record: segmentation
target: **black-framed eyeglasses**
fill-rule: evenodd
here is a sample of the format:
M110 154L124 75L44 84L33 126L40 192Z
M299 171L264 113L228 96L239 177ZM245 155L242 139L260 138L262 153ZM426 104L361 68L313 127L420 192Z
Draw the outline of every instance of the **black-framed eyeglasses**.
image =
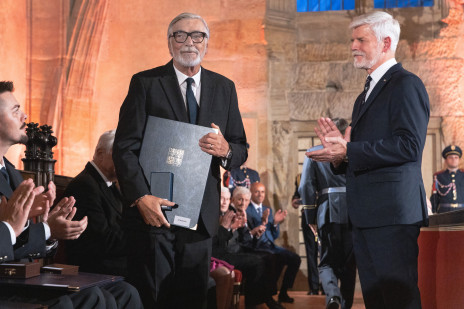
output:
M201 43L204 39L206 37L206 33L198 31L190 32L181 31L177 31L172 34L171 33L170 37L174 37L174 40L178 43L184 43L187 39L189 35L194 43Z

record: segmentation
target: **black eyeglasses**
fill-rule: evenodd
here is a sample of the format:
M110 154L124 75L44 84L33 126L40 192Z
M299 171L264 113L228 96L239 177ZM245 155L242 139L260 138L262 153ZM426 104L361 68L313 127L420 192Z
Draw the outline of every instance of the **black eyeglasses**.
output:
M187 39L189 35L194 43L201 43L204 39L206 37L206 33L197 31L191 32L179 31L175 31L177 32L173 32L173 34L169 37L174 37L174 40L178 43L184 43Z

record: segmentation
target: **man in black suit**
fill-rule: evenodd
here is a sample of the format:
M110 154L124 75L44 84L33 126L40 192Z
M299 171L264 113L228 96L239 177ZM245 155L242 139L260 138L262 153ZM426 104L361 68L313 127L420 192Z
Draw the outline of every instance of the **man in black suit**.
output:
M92 161L87 164L82 172L71 181L65 191L63 196L74 196L76 200L75 206L77 210L75 217L79 219L87 216L89 221L86 231L78 239L67 241L66 246L67 261L71 264L80 266L80 271L127 276L127 264L126 235L122 228L122 201L116 183L117 179L112 157L112 152L115 130L104 132L99 138Z
M147 308L158 306L164 308L202 308L206 307L208 275L211 252L211 238L217 231L219 214L220 166L228 170L241 165L247 159L246 139L237 100L236 90L233 82L218 74L202 68L200 64L206 52L209 38L209 29L202 17L189 13L183 13L173 19L168 28L168 44L173 60L166 65L136 74L132 77L127 96L122 106L113 149L113 157L119 182L126 204L123 214L123 221L128 230L129 255L128 260L129 279L138 289ZM205 152L213 156L202 203L197 229L193 230L170 226L161 210L161 205L170 206L175 204L150 194L149 186L138 161L146 120L149 115L220 129L218 134L209 133L200 139L199 146ZM192 185L192 189L202 190Z
M355 67L366 70L369 75L364 90L355 102L352 118L351 131L348 127L344 138L329 118L320 118L316 131L324 146L322 150L306 153L311 158L318 161L330 161L338 172L346 172L348 213L353 227L353 244L366 308L421 308L420 293L417 285L418 275L418 239L420 227L428 223L425 192L421 172L421 163L430 111L427 92L421 80L415 75L403 69L395 59L395 50L399 39L400 27L398 22L385 12L374 12L354 18L350 26L352 30L352 41L351 46Z
M355 288L356 274L356 268L353 250L351 231L348 221L348 211L346 201L346 180L344 175L334 175L328 162L317 162L307 157L304 162L299 190L306 216L302 220L308 229L316 230L315 224L317 223L317 232L320 242L320 253L319 276L326 295L326 309L333 309L348 309L352 307ZM348 126L348 122L344 119L333 119L339 129L343 135ZM340 280L340 288L338 283Z

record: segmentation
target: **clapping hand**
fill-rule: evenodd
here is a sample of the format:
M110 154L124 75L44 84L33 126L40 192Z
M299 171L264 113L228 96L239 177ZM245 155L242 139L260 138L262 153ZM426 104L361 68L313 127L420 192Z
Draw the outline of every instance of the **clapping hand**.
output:
M31 209L29 213L29 218L32 218L37 216L42 215L48 214L49 210L49 206L50 208L53 203L56 197L56 187L54 183L50 181L47 187L48 191L44 193L41 192L41 194L37 194L33 202ZM45 218L44 221L46 221Z
M347 150L347 143L350 142L351 127L347 127L344 137L330 118L320 118L318 121L318 125L315 129L315 131L321 141L324 148L323 149L309 152L306 153L306 156L316 161L327 162L331 162L334 166L338 166L342 162L346 156Z
M269 208L265 208L267 209L263 209L265 210L263 211L261 221L262 219L262 225L266 225L268 222L268 218L270 213L270 209Z
M87 226L88 222L87 216L79 221L72 221L73 218L76 212L76 208L74 207L75 201L74 197L65 197L58 203L48 215L47 221L46 221L50 228L51 234L51 238L56 239L77 239L85 230Z
M28 219L30 211L36 195L43 192L44 188L40 186L34 189L34 184L31 178L22 182L13 193L7 202L5 195L1 197L0 210L0 221L6 221L13 229L17 238L21 234Z
M280 224L286 218L287 214L287 210L283 211L280 209L275 213L274 218L274 224Z

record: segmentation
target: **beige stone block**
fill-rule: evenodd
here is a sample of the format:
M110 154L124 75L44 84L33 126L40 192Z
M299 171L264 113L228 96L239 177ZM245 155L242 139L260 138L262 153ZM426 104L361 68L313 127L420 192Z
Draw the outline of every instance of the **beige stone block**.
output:
M298 22L298 38L300 42L307 42L319 44L321 42L326 42L330 43L343 44L347 48L349 48L350 32L348 28L348 24L345 18L325 18L325 20L312 20L308 22Z
M327 93L327 104L329 107L329 117L334 118L336 117L351 120L354 103L359 93L351 92L336 92L332 93Z
M330 64L326 62L322 62L318 63L314 62L315 63L306 63L298 64L296 68L296 77L294 89L299 90L322 90L326 88L327 81L327 77L329 73Z
M326 99L327 94L324 92L289 92L287 95L290 108L290 119L302 121L319 119L317 118L328 116L328 105Z
M447 88L458 83L462 77L461 71L464 66L464 63L459 59L437 59L439 60L419 61L404 61L403 65L405 69L410 71L420 77L423 82L426 86L440 86Z
M282 91L291 88L295 78L295 69L296 65L291 63L275 61L270 61L269 66L269 85L271 89L278 89Z
M461 133L464 132L464 117L460 116L460 117L451 116L447 117L442 117L442 129L444 137L444 145L456 144L463 148L464 142L464 135Z
M299 62L324 61L345 61L351 58L351 53L349 48L346 44L328 43L301 43L296 45L297 51L297 58Z
M461 40L457 38L442 38L439 39L410 43L405 40L401 40L398 45L396 53L396 57L398 61L409 61L428 60L444 58L456 58L456 46Z
M337 85L339 91L350 91L361 92L364 86L365 81L367 74L365 70L357 69L354 67L352 61L344 63L330 63L327 77L327 81L326 85Z

